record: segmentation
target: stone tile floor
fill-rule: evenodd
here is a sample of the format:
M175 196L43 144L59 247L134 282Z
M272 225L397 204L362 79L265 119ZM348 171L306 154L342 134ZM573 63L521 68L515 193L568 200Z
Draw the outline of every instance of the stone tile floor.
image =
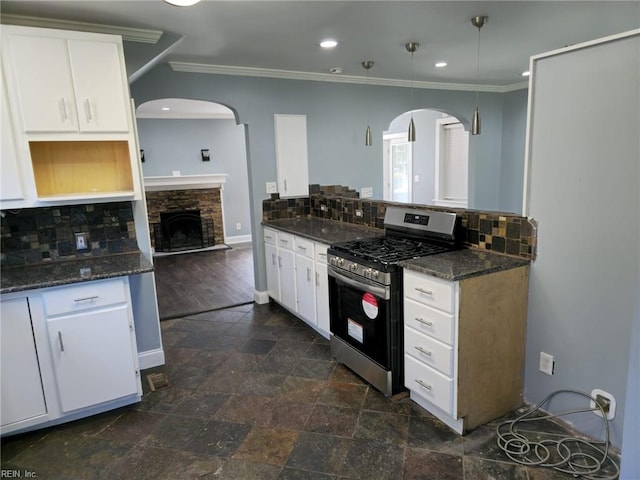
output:
M555 471L512 465L496 445L495 424L481 427L462 438L407 398L395 401L386 398L330 357L328 341L277 305L248 305L161 322L167 365L143 372L144 395L141 403L63 425L2 439L2 469L36 473L38 479L191 479L258 480L281 479L327 480L331 479L556 480L575 478ZM146 375L163 371L168 377L170 386L149 392Z

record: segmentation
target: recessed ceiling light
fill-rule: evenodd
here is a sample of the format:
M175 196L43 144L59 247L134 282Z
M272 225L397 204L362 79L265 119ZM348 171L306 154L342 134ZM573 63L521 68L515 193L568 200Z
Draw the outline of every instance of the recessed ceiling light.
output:
M343 70L341 67L333 67L331 68L330 69L330 73L335 74L341 74Z
M326 39L320 42L320 46L323 48L327 48L327 49L336 47L338 44L338 42L336 40L332 39Z
M446 67L447 66L447 62L441 61L436 63L435 62L435 67L440 68Z
M525 71L521 73L522 76L526 76L525 77L530 75L530 71Z
M161 110L164 111L170 111L170 107L161 107Z
M190 6L194 5L200 1L201 0L164 0L165 2L175 6L183 7L184 6Z

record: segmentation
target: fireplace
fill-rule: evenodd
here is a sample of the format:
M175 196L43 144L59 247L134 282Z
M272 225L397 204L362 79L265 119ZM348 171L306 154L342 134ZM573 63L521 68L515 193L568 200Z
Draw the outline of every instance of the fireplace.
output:
M181 211L160 212L160 223L153 223L153 230L155 249L158 252L171 252L184 251L209 247L215 245L213 220L202 216L200 210L181 210Z

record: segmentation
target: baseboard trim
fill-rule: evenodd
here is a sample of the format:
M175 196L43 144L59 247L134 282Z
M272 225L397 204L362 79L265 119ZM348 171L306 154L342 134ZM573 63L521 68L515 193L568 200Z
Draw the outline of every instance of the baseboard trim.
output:
M165 358L164 351L161 347L160 349L151 350L143 352L139 352L138 356L139 368L142 370L158 366L165 365Z
M254 290L254 302L258 304L265 304L269 303L269 296L267 291L260 291Z
M250 234L248 235L229 236L225 238L225 243L230 245L233 244L244 243L248 243L252 242L252 235Z

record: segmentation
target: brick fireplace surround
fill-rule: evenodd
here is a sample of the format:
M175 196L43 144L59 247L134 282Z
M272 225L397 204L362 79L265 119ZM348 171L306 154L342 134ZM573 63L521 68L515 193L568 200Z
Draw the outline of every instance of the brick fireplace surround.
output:
M223 231L223 223L221 193L221 188L198 188L194 189L178 189L172 190L150 191L146 192L148 215L150 227L150 231L153 232L153 223L160 223L160 213L165 212L172 212L186 210L200 210L202 218L212 218L214 225L214 236L216 245L224 244ZM151 240L155 249L153 234Z

